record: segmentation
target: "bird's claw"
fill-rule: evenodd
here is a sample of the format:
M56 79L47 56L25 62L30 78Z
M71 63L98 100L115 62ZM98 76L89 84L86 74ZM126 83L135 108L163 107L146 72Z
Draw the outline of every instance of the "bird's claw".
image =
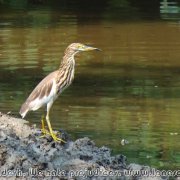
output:
M39 137L41 138L48 136L47 135L51 136L54 141L56 142L60 141L64 143L66 143L63 139L56 137L58 136L54 133L50 133L48 130L44 129L41 129L41 130L43 134L43 135ZM58 132L57 134L59 134Z
M52 133L50 134L53 139L55 142L60 141L64 143L67 143L62 139L57 137L55 133Z
M65 143L67 143L62 139L57 137L57 134L59 134L59 133L55 134L52 130L52 128L50 128L50 131L46 130L45 125L44 118L42 115L42 120L41 121L42 125L42 129L41 130L43 134L43 135L39 137L41 138L47 136L45 135L50 135L53 139L56 143L57 142L59 141Z

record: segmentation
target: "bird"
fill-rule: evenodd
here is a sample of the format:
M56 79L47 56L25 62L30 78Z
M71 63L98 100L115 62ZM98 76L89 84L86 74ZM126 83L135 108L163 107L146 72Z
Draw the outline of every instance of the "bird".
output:
M51 108L54 102L58 97L72 82L74 78L75 70L75 55L80 52L87 51L96 50L100 51L100 49L93 47L80 43L71 43L65 50L64 55L62 59L60 64L59 69L56 70L47 75L34 89L26 100L22 105L19 112L22 118L24 118L29 111L35 111L44 106L46 106L46 115L45 117L47 125L49 130L45 130L45 124L44 119L43 117L41 121L42 125L42 132L45 136L47 134L51 136L54 141L57 141L66 142L62 139L57 137L57 136L53 130L51 124L49 115L50 111Z

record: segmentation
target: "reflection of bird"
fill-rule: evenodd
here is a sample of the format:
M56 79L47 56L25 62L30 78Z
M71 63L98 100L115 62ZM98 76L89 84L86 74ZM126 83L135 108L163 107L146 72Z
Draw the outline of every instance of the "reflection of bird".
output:
M44 105L47 105L47 109L46 120L49 130L49 132L45 130L44 124L44 120L42 118L42 130L44 134L50 134L55 142L59 140L62 141L64 140L58 138L54 132L53 134L53 132L49 118L49 114L51 107L53 103L64 89L68 87L71 84L74 77L75 63L74 57L77 53L82 51L99 50L99 49L81 44L82 43L71 43L73 44L69 45L65 51L65 54L58 70L55 71L46 76L36 87L32 92L20 109L20 113L23 118L25 117L29 110L30 111L34 111L38 109Z

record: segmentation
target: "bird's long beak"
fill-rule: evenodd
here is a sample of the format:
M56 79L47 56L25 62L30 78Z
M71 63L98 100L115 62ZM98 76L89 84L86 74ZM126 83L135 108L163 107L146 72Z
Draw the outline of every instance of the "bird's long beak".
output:
M82 51L89 51L93 50L102 51L101 49L89 46L84 46L84 50Z

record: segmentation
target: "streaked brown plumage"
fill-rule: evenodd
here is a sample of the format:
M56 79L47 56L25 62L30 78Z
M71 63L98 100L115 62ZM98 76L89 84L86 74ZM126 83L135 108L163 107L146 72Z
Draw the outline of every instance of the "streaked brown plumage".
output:
M97 50L99 49L95 48L81 44L82 43L71 43L73 44L69 45L65 51L65 53L61 63L59 69L51 73L44 78L35 88L22 106L20 110L20 115L24 118L29 111L34 111L45 105L47 105L47 110L46 119L48 126L50 132L49 133L55 141L60 139L56 137L52 130L49 118L49 112L51 107L53 103L64 89L65 89L71 84L74 77L75 63L74 56L79 52L84 51Z

